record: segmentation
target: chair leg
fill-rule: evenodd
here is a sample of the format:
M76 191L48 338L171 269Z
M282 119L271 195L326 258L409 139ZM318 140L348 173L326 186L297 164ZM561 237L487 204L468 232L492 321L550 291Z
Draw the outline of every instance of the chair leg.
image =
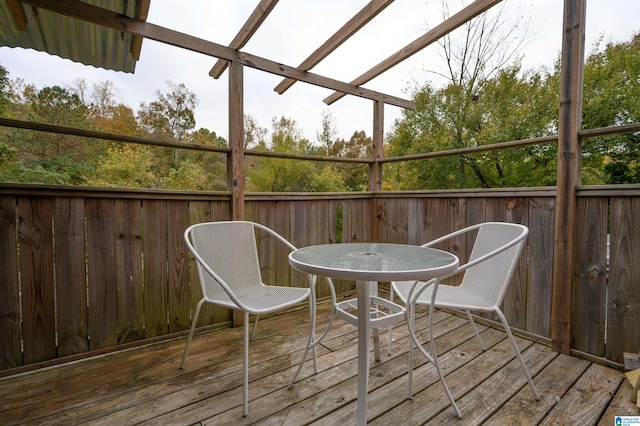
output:
M387 351L388 355L391 355L392 335L392 332L393 326L391 323L388 327L388 338ZM390 285L390 295L389 299L393 304L394 300L394 290L393 285Z
M310 280L310 284L312 287L311 301L310 302L311 328L307 345L304 352L300 363L295 373L289 383L288 389L291 389L306 359L309 350L312 348L314 360L314 374L317 374L317 345L321 342L328 332L332 325L335 315L336 298L335 289L332 282L328 279L332 300L332 311L326 328L318 338L315 339L316 307L315 284L317 277L313 276Z
M531 388L536 400L540 400L540 398L527 367L511 331L511 330L503 313L498 309L494 310L498 315L507 334L510 340L515 352L524 371L528 382Z
M248 360L249 338L249 313L244 311L244 330L243 337L244 341L243 346L243 415L245 418L248 414Z
M421 289L416 293L415 298L407 301L407 310L411 309L408 325L409 332L411 340L421 352L435 367L444 390L454 409L458 418L461 419L462 417L461 413L446 383L445 378L440 368L437 356L433 332L433 314L438 281L436 281L431 296L431 302L429 305L429 338L431 347L432 355L428 353L420 343L416 335L412 318L416 307L416 301L426 286ZM410 344L410 365L412 362L411 355L412 349ZM410 385L412 380L410 375Z
M474 321L470 311L466 309L467 316L474 330L476 336L481 347L483 351L486 351L486 349L480 335L476 325Z
M413 358L414 346L413 339L409 338L408 361L408 399L412 400L413 378ZM415 306L413 306L414 309L410 309L408 323L409 330L413 330L415 325L415 310ZM407 305L407 309L409 309L409 305Z
M253 341L255 333L257 328L259 317L259 315L256 315L254 322L254 325L251 332L250 339L252 341Z
M430 342L432 350L432 362L435 366L440 379L442 385L455 411L458 418L461 419L462 417L461 413L454 398L449 389L447 385L443 374L440 368L438 360L437 355L433 333L433 315L435 299L436 288L434 288L432 298L431 304L429 306L429 334ZM426 354L425 351L422 352Z
M189 348L194 332L197 321L201 307L206 300L203 297L198 303L195 310L194 315L187 340L186 345L184 350L181 364L179 369L183 369L185 363Z

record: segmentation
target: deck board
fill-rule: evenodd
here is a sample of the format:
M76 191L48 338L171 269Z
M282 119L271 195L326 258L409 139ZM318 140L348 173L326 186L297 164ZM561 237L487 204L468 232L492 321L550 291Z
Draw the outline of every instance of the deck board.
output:
M306 362L292 390L286 389L302 354L309 322L307 309L302 309L260 320L256 339L250 343L249 417L242 418L242 329L226 329L195 335L184 371L179 369L185 339L181 338L0 379L0 425L50 425L73 424L102 425L120 424L215 425L229 424L304 425L355 424L357 385L357 330L338 318L318 351L318 374L314 375L311 361ZM394 329L391 356L386 351L387 332L381 331L382 359L376 362L371 351L368 413L370 424L399 424L410 425L444 423L471 425L612 424L615 415L640 415L630 399L631 389L621 372L578 358L557 354L547 346L519 337L515 337L542 399L536 402L503 330L478 325L487 351L482 351L466 318L437 310L434 317L436 346L443 371L462 412L464 419L458 420L444 393L433 365L416 352L412 401L407 399L408 385L407 366L408 334L403 323ZM415 319L420 340L428 339L427 318L424 312ZM329 306L319 305L319 331L328 319Z

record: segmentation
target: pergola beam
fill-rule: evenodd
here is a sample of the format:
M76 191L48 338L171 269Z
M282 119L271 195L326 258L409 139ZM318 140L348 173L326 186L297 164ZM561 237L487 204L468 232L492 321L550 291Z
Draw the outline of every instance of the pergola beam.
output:
M318 86L338 91L367 99L379 101L403 108L415 109L415 102L384 94L305 71L250 54L238 51L222 45L146 22L131 18L76 0L22 0L27 4L117 30L125 32L206 55L240 63L249 67L274 74L299 80Z
M366 83L385 72L399 63L407 59L447 34L494 6L503 0L476 0L469 5L425 34L392 55L351 82L352 85L358 86ZM325 104L330 105L345 96L345 93L336 92L324 99Z
M268 16L278 2L278 0L261 0L238 33L228 46L235 50L243 48ZM229 62L220 58L212 68L208 74L215 79L218 79L224 72L228 66Z
M323 44L298 66L298 69L306 70L310 70L340 46L395 0L372 0ZM274 89L277 93L282 94L294 84L297 80L286 78Z

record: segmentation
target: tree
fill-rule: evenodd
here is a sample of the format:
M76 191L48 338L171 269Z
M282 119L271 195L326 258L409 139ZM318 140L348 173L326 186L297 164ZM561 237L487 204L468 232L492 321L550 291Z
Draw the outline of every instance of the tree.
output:
M586 60L584 82L583 128L596 128L640 122L640 59L640 32L627 41L615 44L609 43L600 51L601 40L596 44ZM636 132L603 137L588 138L583 141L583 184L594 184L640 183L640 134Z
M439 41L445 62L445 72L429 71L445 79L439 88L428 81L413 93L418 108L414 111L404 111L402 117L394 126L389 138L388 153L393 156L465 148L548 134L554 126L554 112L557 116L557 105L544 73L522 73L518 53L528 38L529 26L523 22L522 16L512 19L504 2L473 19ZM451 188L507 186L517 183L522 184L532 173L526 167L543 165L538 175L548 177L548 158L553 154L544 148L537 153L535 149L530 152L540 157L535 161L519 163L525 150L492 152L385 166L385 173L395 182L385 188ZM446 20L449 16L448 2L441 0L442 15Z
M251 162L247 171L247 190L267 192L294 192L307 191L309 187L309 182L315 170L314 166L310 162L296 160L269 158L259 158ZM308 154L311 150L310 142L303 137L294 120L283 117L279 119L273 118L271 141L269 145L263 144L259 149L282 153Z
M32 131L16 131L7 133L7 144L18 149L17 159L26 169L43 170L34 175L38 182L49 183L83 184L86 180L86 176L92 174L98 158L105 151L105 144L100 141L87 141L82 138L66 135ZM44 88L33 95L29 91L28 117L30 121L83 129L93 129L89 120L87 107L81 101L79 97L58 86Z
M170 91L164 95L159 91L155 91L156 100L148 104L141 103L138 115L138 120L146 131L153 137L182 143L185 141L187 134L196 126L194 110L198 102L196 95L188 89L183 83L175 84L170 81L166 81ZM180 150L175 148L173 156L173 161L177 161L179 156Z
M555 133L557 125L557 89L547 72L522 72L518 63L500 71L491 78L485 79L480 90L470 99L463 86L452 83L438 90L428 83L413 96L417 106L416 111L405 111L390 133L387 150L389 156L396 156L485 145L501 142L530 138ZM547 185L554 184L556 162L554 149L545 146L486 152L472 155L468 154L393 165L386 172L399 189L426 189Z
M337 133L337 127L334 118L331 113L327 111L322 111L322 128L321 132L316 133L318 142L325 150L325 155L330 155L329 153L334 143Z
M120 146L116 146L109 148L97 167L95 175L88 179L88 185L99 186L131 188L155 188L157 185L157 178L153 175L152 158L149 147L129 144Z
M262 146L266 145L266 137L268 133L268 130L258 125L257 121L252 116L248 115L243 115L244 135L244 149L254 149L255 147Z
M348 141L341 139L335 140L328 152L331 156L347 158L371 158L372 154L372 139L368 137L364 131L355 131ZM341 178L343 185L343 190L352 191L363 191L367 189L368 185L368 169L366 165L353 164L349 163L338 163L334 165L334 169Z
M117 100L120 94L120 92L111 80L105 80L94 84L93 83L89 102L90 110L94 117L102 119L112 118L115 111L119 104Z

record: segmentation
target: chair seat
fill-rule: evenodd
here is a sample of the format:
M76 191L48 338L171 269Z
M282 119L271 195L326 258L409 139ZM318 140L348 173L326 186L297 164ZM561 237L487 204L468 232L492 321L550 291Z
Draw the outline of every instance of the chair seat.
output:
M443 308L466 309L474 311L482 311L493 310L495 307L491 300L484 300L483 295L472 292L468 289L464 289L458 286L439 284L436 297L435 307ZM405 281L403 282L394 282L397 294L405 304L410 291L415 281ZM419 304L429 304L431 300L433 286L431 285L422 292L417 302Z
M308 288L294 287L274 286L261 284L258 286L254 286L248 292L240 291L234 295L245 305L248 310L257 312L277 309L280 307L284 308L303 301L308 298L311 290Z

